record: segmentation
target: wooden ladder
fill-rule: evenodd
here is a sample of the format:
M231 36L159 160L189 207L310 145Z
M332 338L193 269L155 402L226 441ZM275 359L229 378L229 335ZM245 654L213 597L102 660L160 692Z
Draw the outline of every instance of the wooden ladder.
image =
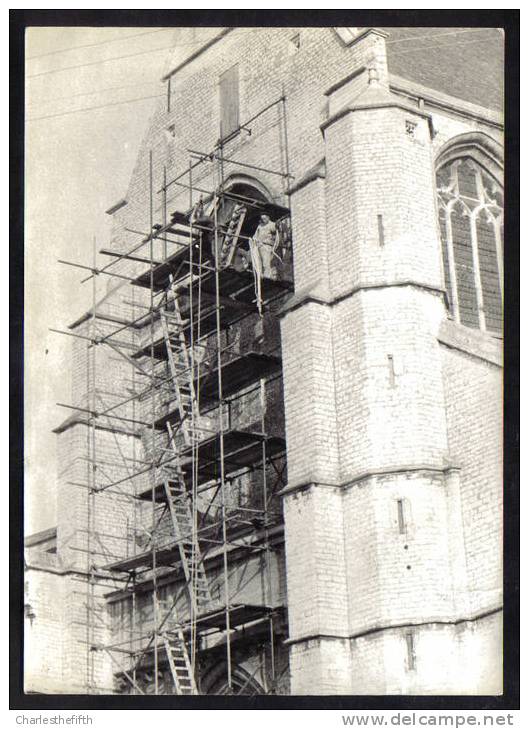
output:
M212 599L198 539L193 532L193 516L188 497L184 478L178 465L175 470L177 475L177 479L168 479L164 481L165 493L175 537L178 543L179 552L192 605L194 609L195 615L209 606Z
M174 389L182 434L186 445L191 445L193 438L192 422L194 413L198 418L198 410L197 406L190 358L184 331L184 323L182 319L177 297L174 297L174 314L166 311L161 311L161 324L168 357L169 368Z
M175 688L177 695L198 695L195 679L190 662L184 637L181 629L177 628L163 634L162 638L166 652L169 665Z
M221 249L221 267L227 267L232 263L233 257L236 249L239 236L247 213L247 209L244 205L236 204L234 208L223 239Z

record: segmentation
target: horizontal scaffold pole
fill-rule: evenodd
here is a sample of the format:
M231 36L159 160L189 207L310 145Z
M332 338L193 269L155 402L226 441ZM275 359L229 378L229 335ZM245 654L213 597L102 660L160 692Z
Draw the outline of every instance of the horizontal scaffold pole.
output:
M49 328L49 331L56 333L58 333L77 338L81 339L86 340L94 344L97 342L94 338L88 336L82 335L76 333L64 331L65 330L60 330L53 328Z
M287 173L274 170L239 161L231 158L224 157L215 152L210 156L214 159L246 168L263 172L279 176L293 179L293 176ZM188 149L189 152L193 155L199 155L202 157L206 154L199 151Z
M147 426L149 426L152 424L140 420L128 418L122 416L114 415L109 415L103 412L99 412L79 406L75 406L58 402L55 405L77 411L86 412L92 417L96 419L100 417L105 417L120 420L126 422Z
M82 269L87 270L92 272L92 275L98 275L102 273L111 276L126 280L131 282L135 280L133 278L107 271L105 268L99 269L84 265L60 259L57 259L59 263ZM81 281L83 282L89 279L88 278Z
M149 242L157 237L157 231L148 235L145 240L143 240L128 251L127 250L127 255L131 255ZM107 272L107 269L119 262L123 258L119 257L111 261L97 272L102 273ZM81 280L81 284L91 279L95 275L98 273L93 273L86 278ZM89 266L87 270L92 270Z

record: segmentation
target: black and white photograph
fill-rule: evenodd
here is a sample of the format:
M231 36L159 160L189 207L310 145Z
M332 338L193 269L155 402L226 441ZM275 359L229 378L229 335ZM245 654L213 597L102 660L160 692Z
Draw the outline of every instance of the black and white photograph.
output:
M489 26L486 13L451 24L451 12L436 11L437 24L396 22L370 27L333 26L313 11L314 25L280 24L281 11L262 11L260 22L220 25L196 13L196 23L146 22L87 22L27 22L24 32L24 189L23 316L23 525L23 693L27 696L120 697L119 709L133 708L136 697L178 698L180 708L206 697L287 703L301 697L358 697L401 697L457 697L490 697L479 708L498 708L517 671L504 652L512 639L504 636L505 553L516 570L516 553L505 549L504 537L518 484L504 476L504 363L516 361L516 350L504 350L504 291L517 293L504 257L504 241L518 252L517 234L503 234L511 198L505 172L505 52L518 17Z

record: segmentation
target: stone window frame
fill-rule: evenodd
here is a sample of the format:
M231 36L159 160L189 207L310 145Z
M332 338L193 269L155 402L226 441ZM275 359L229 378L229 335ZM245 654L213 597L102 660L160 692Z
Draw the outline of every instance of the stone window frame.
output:
M503 155L501 146L491 137L483 133L476 132L459 135L445 144L438 153L435 166L436 188L436 203L439 221L441 210L445 210L445 219L448 266L448 277L450 284L451 314L457 323L461 322L451 222L451 212L456 205L462 205L469 219L474 282L477 304L479 330L498 336L497 332L487 328L480 270L479 249L476 223L479 216L484 210L493 227L496 252L496 262L502 306L504 298L504 277L501 233L504 211L488 194L483 183L483 173L492 178L503 192ZM467 203L464 195L460 194L456 168L468 158L476 170L476 183L478 192L477 205L472 206ZM446 189L437 189L437 175L440 170L450 167L450 182ZM452 195L450 200L443 199L441 193ZM444 260L442 262L444 272Z

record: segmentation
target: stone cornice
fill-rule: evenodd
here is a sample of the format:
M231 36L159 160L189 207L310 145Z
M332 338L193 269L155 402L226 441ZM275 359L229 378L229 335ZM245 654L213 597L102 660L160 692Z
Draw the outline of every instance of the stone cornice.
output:
M416 116L420 116L428 121L430 133L433 137L434 131L431 116L429 113L398 100L397 98L393 98L388 96L388 100L363 103L360 99L358 103L354 101L334 114L320 125L321 132L324 133L326 129L339 120L351 113L359 111L376 110L394 108L398 108Z
M324 158L311 168L293 185L288 189L288 195L291 195L297 192L312 182L318 179L325 179L326 175L325 162L325 158Z
M464 615L450 619L437 619L433 618L429 620L391 623L380 625L374 625L362 631L358 631L353 633L313 633L304 635L294 638L290 638L284 641L284 645L288 646L303 642L319 640L354 640L384 631L435 626L456 626L465 623L472 623L503 611L503 605L501 604L476 613Z
M113 215L116 212L123 207L127 205L128 201L124 198L122 199L121 199L106 210L105 213L109 215Z
M435 294L443 296L446 305L446 290L442 288L438 288L426 283L410 280L388 282L390 281L375 282L367 284L360 284L335 297L329 298L324 298L308 290L293 295L277 314L278 318L282 318L291 312L303 306L308 303L315 303L323 306L327 306L331 307L362 291L377 289L397 287L411 287L428 291Z
M91 428L90 414L80 411L79 412L75 412L71 415L52 431L54 433L59 434L77 425L84 425ZM94 429L132 437L140 438L139 434L120 426L113 426L106 424L99 424L96 420Z
M445 474L461 470L461 467L455 464L407 464L396 466L390 466L383 469L373 469L364 471L346 479L336 483L322 482L315 480L304 482L300 484L288 485L277 493L283 496L299 491L307 490L313 488L328 488L344 490L356 486L363 481L378 477L393 476L401 474L423 473L434 474Z
M455 322L448 320L444 320L441 324L438 335L438 340L442 345L465 353L471 356L485 361L498 367L503 367L503 343L501 339L497 339L485 332L475 329L471 329Z

